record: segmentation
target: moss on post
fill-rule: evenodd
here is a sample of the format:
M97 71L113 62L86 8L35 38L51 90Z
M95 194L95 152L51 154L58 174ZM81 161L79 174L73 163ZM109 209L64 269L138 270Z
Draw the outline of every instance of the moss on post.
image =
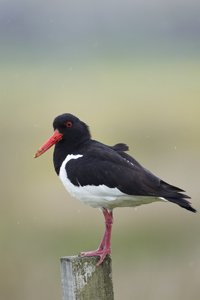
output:
M114 300L112 278L111 257L107 256L103 263L99 266L96 266L98 259L97 257L89 257L72 256L68 257L61 257L61 272L63 295L63 300Z

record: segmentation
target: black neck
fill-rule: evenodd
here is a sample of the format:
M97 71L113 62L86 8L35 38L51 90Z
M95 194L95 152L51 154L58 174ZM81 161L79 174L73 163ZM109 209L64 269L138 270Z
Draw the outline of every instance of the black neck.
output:
M84 146L88 144L88 141L90 141L90 138L86 137L88 138L82 139L82 140L75 143L71 143L65 140L62 140L55 145L53 157L54 167L57 174L58 176L59 174L60 168L63 162L68 154L82 154L84 147Z

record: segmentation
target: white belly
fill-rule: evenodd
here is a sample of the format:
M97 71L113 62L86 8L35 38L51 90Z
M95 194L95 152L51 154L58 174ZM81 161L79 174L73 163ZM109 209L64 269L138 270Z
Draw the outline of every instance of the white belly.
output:
M69 154L63 162L60 169L59 176L63 184L69 193L74 197L80 200L80 201L93 207L99 208L103 207L108 209L112 209L116 207L132 207L157 201L164 200L164 199L157 198L153 197L137 196L126 195L117 188L110 188L104 185L94 186L96 185L77 186L73 185L67 176L67 172L66 171L65 166L67 162L72 159L78 159L84 155L75 155Z

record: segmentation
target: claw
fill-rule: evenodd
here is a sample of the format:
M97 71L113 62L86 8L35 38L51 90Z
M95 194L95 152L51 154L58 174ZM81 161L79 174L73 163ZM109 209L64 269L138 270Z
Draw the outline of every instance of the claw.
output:
M109 249L98 249L94 251L82 252L81 251L81 256L85 257L98 256L100 257L99 261L97 262L97 266L99 266L102 262L103 264L103 262L107 255L111 253L111 250Z

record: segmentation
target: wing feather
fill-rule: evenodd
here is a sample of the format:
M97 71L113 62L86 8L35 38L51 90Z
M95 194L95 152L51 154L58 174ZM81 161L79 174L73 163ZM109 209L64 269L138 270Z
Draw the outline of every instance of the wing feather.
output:
M105 185L111 188L118 188L120 191L129 195L140 196L161 197L171 202L173 202L184 208L193 212L197 211L191 207L190 203L187 199L191 198L187 195L183 194L184 190L169 184L162 180L146 169L133 158L125 152L128 147L124 144L118 144L112 147L106 146L100 143L86 152L83 157L78 159L69 161L66 167L68 176L72 183L78 186L91 185ZM73 168L68 168L68 164L73 164Z

